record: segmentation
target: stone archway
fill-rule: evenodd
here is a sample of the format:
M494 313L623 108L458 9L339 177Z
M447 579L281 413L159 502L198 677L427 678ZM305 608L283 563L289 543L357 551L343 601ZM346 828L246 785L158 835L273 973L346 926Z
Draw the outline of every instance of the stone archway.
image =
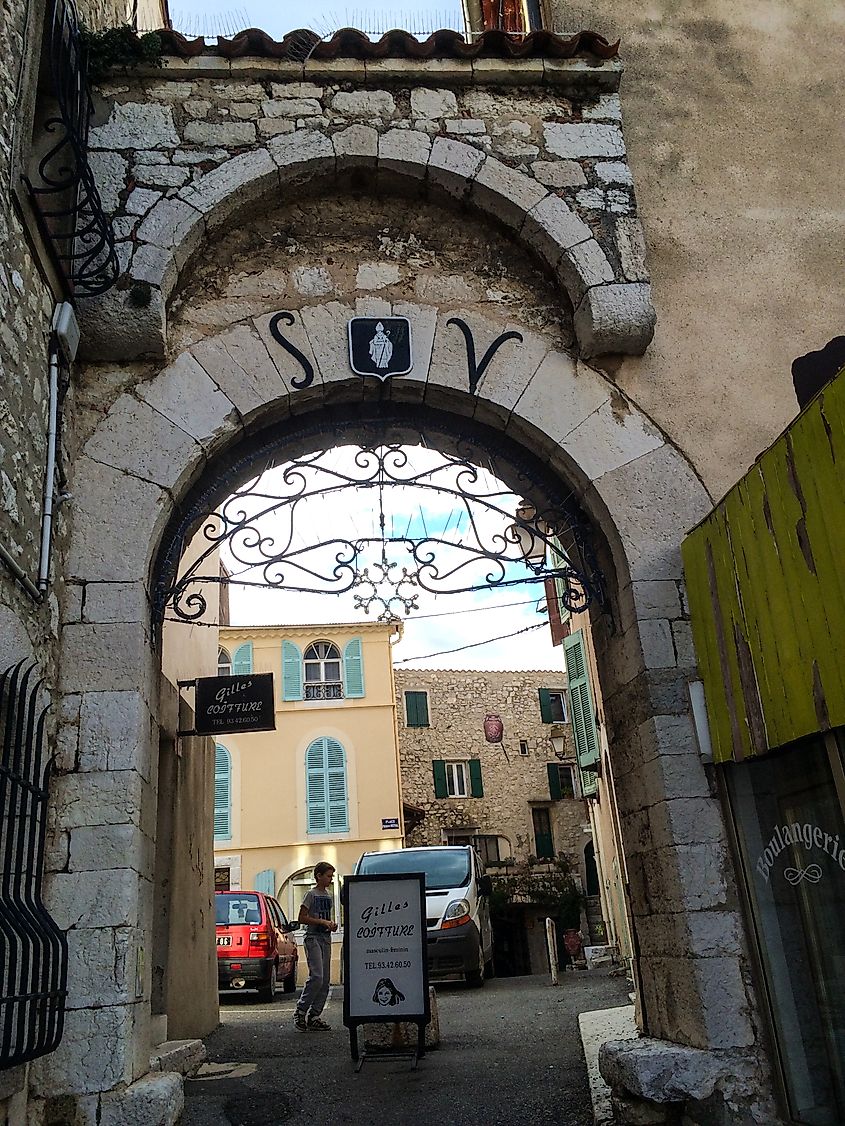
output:
M463 142L407 129L392 128L381 133L368 125L355 125L331 134L314 129L282 135L266 145L229 159L205 175L197 186L186 186L158 201L140 224L126 269L125 286L87 302L85 323L88 354L99 359L121 354L165 355L167 348L167 304L182 272L204 241L247 205L278 203L280 192L363 172L389 184L396 181L464 203L510 230L519 242L549 269L571 302L580 353L586 357L610 353L642 354L652 339L655 320L648 283L627 281L617 273L590 228L560 196L523 173Z
M574 491L609 546L615 578L613 629L604 627L597 641L606 705L613 727L614 758L635 921L639 929L644 1005L650 1034L696 1048L730 1052L753 1045L736 914L727 901L728 872L722 823L695 748L684 684L693 666L681 597L680 537L709 509L709 498L688 465L644 415L602 375L534 331L520 361L490 367L472 395L467 385L464 340L449 322L458 310L418 306L414 378L393 381L388 391L399 403L427 405L450 416L458 430L470 417L538 457ZM273 422L284 440L286 418L308 416L318 428L333 404L362 398L362 384L345 366L345 327L355 306L333 300L301 309L285 329L316 373L311 385L297 390L291 379L302 367L268 334L266 314L194 343L156 375L120 395L97 424L75 464L62 663L64 695L97 755L58 781L59 828L72 854L81 829L126 840L122 867L57 872L50 881L53 910L64 925L73 925L77 959L111 958L119 927L131 926L138 946L149 932L153 869L143 847L155 791L158 667L150 633L151 578L165 527L213 459L233 455L257 427ZM116 985L111 1005L90 1009L79 986L72 995L65 1042L38 1077L42 1090L104 1091L130 1084L144 1072L150 1020L148 995L136 996L134 978ZM501 321L460 309L478 340L490 341L501 332ZM656 913L677 933L677 946L669 952L651 924ZM79 1072L79 1043L102 1047ZM81 798L90 799L80 825Z

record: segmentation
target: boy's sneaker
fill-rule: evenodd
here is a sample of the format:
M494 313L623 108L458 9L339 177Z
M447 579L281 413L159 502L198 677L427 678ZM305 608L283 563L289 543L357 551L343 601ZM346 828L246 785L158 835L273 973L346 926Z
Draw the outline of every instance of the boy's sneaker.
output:
M313 1017L308 1020L307 1025L307 1030L312 1031L331 1031L331 1026L319 1017Z
M309 1031L309 1026L305 1014L298 1011L295 1013L294 1026L296 1031L305 1032Z

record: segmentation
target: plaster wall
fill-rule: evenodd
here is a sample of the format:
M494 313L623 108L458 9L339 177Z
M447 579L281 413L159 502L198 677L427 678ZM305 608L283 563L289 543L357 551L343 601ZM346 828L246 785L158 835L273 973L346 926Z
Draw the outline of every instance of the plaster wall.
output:
M590 4L548 0L549 26L571 29L587 26L620 42L626 70L621 89L628 159L635 180L659 325L653 344L642 358L625 358L612 366L614 378L659 424L692 461L714 498L721 497L798 412L789 370L793 359L841 334L841 280L845 221L840 172L845 154L838 90L841 72L842 6L830 0L734 4L724 0L661 0L642 6L610 0Z
M253 671L274 673L277 702L275 731L221 737L218 741L232 756L232 837L215 841L216 855L238 854L241 859L240 887L253 887L255 874L268 868L274 870L276 891L296 874L322 860L331 862L341 876L351 873L363 850L402 847L401 808L390 642L395 626L370 623L344 625L221 629L221 641L231 653L245 641L253 641ZM293 640L302 650L314 640L332 641L342 650L347 641L357 637L361 638L366 696L335 701L285 701L281 699L281 640ZM312 740L323 737L338 739L346 753L349 833L312 834L306 828L305 752ZM383 829L381 819L398 818L399 829Z

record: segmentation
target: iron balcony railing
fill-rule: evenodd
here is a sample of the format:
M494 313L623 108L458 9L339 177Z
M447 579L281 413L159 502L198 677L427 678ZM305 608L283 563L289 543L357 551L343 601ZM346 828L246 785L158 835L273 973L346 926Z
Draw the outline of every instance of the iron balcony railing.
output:
M62 1039L65 1006L68 952L66 938L45 909L41 898L50 762L45 756L45 714L38 701L41 683L35 676L33 668L20 663L0 675L0 907L0 1069L20 1064L53 1051Z
M89 125L94 108L87 78L87 59L73 0L54 0L50 27L45 35L38 89L29 174L24 178L43 233L58 264L75 295L92 297L112 287L119 274L113 231L103 208L87 155Z

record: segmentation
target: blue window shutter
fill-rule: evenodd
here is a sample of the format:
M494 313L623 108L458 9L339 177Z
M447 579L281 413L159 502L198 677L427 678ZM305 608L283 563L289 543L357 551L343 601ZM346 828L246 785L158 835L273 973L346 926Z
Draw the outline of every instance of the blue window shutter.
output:
M318 739L311 743L306 752L306 794L307 816L307 833L326 833L328 829L328 806L326 780L326 759L325 739Z
M231 758L227 749L217 743L215 750L214 818L214 840L231 838Z
M599 762L599 744L588 674L585 650L582 631L579 630L564 639L564 653L569 684L571 718L583 793L586 797L596 792L597 786L596 770L588 768Z
M365 696L362 645L361 638L352 638L344 648L344 695L348 698L361 698Z
M550 724L554 722L552 714L550 695L550 690L543 688L538 689L541 718L541 722L545 724Z
M256 875L254 882L254 890L264 893L268 895L275 896L275 870L268 869L260 872Z
M312 742L306 751L306 776L307 832L312 833L349 832L345 750L337 740L323 737Z
M238 647L234 652L232 658L232 675L244 675L252 673L253 669L253 649L252 642L246 642Z
M349 832L345 752L341 744L333 739L326 739L326 745L328 810L329 816L329 829L333 832Z
M299 700L303 699L302 682L302 656L299 647L295 644L287 640L282 640L282 671L283 691L282 696L283 700Z

